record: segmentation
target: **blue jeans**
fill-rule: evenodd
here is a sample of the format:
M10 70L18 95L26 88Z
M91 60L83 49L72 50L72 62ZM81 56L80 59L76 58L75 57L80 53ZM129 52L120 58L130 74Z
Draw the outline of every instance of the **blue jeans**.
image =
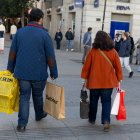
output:
M30 102L29 104L31 93L32 92L33 101L35 113L35 118L38 119L42 118L44 112L43 111L43 91L45 87L46 83L46 81L31 81L19 80L20 92L19 108L18 121L18 125L22 126L26 126L28 122L29 116L29 110Z
M73 47L73 40L67 40L67 49L72 49Z
M102 115L101 120L102 124L106 123L110 123L110 119L111 105L111 97L113 89L112 88L110 89L91 89L90 92L90 104L89 119L90 121L94 121L95 123L96 119L96 115L97 113L98 103L99 97L101 97L102 109Z

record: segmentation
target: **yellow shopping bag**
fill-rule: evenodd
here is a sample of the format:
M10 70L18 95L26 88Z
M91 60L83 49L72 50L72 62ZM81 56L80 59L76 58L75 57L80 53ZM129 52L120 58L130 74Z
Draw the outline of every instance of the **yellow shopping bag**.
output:
M14 78L12 74L8 71L7 70L5 71L0 71L0 112L5 112L3 113L11 114L18 111L19 101L19 88L17 79Z

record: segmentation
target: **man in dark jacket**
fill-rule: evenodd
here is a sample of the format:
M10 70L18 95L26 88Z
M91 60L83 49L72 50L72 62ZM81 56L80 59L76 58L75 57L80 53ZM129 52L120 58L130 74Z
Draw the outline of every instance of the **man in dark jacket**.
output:
M129 78L131 78L133 76L133 72L129 64L130 53L131 49L131 43L127 33L125 32L123 33L122 34L122 40L120 45L119 54L122 67L124 64L124 67L128 70L129 74Z
M72 29L70 27L68 31L67 31L65 35L67 42L67 47L66 51L69 51L69 49L72 51L74 51L73 46L74 34L72 33Z
M130 39L131 45L130 58L130 65L132 63L133 59L133 53L135 49L134 41L132 35L131 37L130 32L127 32Z
M36 121L40 121L43 118L47 116L47 115L43 110L43 91L45 87L47 78L48 78L48 74L47 70L49 66L50 71L50 75L51 79L56 79L58 76L57 67L55 57L54 50L51 38L48 32L44 29L42 25L43 23L43 16L44 16L43 12L39 9L32 9L29 16L30 23L25 27L18 30L16 34L12 43L9 55L9 59L7 68L10 72L14 73L14 77L18 79L20 88L20 99L19 106L18 123L17 130L21 132L25 131L26 126L28 122L29 114L29 102L31 94L32 91L32 94L35 112L35 117Z
M63 37L62 33L60 29L59 28L55 35L55 39L58 51L59 49L60 51L61 41Z

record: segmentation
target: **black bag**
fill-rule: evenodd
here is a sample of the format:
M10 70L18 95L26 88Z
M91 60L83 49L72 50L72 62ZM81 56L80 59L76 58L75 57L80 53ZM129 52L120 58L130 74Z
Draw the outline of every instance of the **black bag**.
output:
M87 92L86 90L82 89L81 92L81 97L80 95L81 100L86 101L88 97Z
M81 97L80 106L80 118L83 119L88 119L89 117L89 101L87 101L88 95L87 96L87 91L82 89L81 91L81 95L80 99Z

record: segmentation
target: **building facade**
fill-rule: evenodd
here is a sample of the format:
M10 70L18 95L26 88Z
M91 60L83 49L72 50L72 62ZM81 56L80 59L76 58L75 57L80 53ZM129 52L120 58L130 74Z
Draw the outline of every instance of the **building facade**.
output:
M45 15L44 24L45 27L48 28L52 36L54 36L58 28L60 28L64 36L69 27L71 27L75 34L74 45L75 45L75 49L79 51L82 50L82 41L83 35L87 30L88 27L92 27L93 29L92 37L94 41L94 39L95 35L98 30L103 30L110 34L113 39L116 33L120 34L124 31L130 31L132 36L133 36L135 41L139 38L140 38L140 0L42 0L40 8L44 10ZM63 41L65 45L65 37ZM84 1L84 5L82 7L82 5Z

